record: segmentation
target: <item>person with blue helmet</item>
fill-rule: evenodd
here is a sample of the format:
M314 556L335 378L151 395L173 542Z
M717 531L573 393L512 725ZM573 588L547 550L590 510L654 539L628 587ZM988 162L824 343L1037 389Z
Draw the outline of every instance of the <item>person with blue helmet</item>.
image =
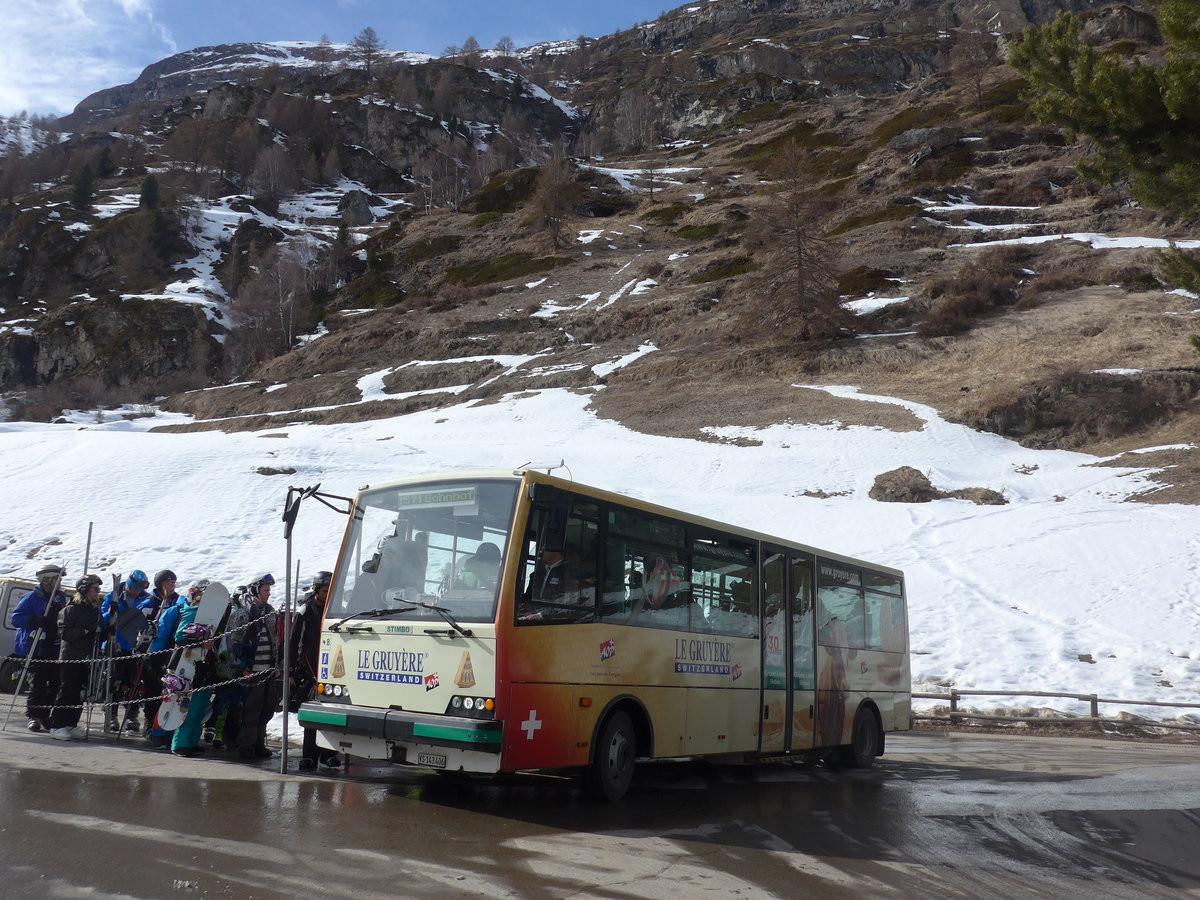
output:
M182 611L189 603L189 598L195 598L197 602L209 583L207 579L200 579L188 587L186 594L177 596L175 602L169 605L163 604L156 621L156 634L150 646L151 659L157 661L156 668L159 675L160 695L154 711L161 705L161 676L166 667L168 654L164 652L175 647L175 635ZM146 714L148 727L148 742L157 749L166 749L172 741L172 732L160 728L156 720L152 719L148 702Z
M140 732L139 713L141 702L132 696L136 691L137 663L132 657L134 646L124 635L116 630L116 623L127 612L136 608L145 612L153 608L154 598L147 592L151 581L141 569L134 569L117 588L106 595L101 605L101 616L109 636L102 646L102 651L108 653L111 647L113 662L111 677L113 681L113 697L122 692L126 701L126 731ZM114 704L105 708L105 730L116 731L120 729Z
M152 625L141 634L137 648L138 652L144 654L153 649L152 645L158 640L159 626L163 617L186 599L176 591L177 577L173 570L163 569L156 573L153 580L154 588L149 594L150 606L144 610ZM150 737L158 709L162 701L162 678L166 664L165 655L150 655L140 661L142 695L146 697L144 711L145 721L143 735Z
M213 631L211 626L194 624L204 592L210 582L205 580L189 589L185 603L181 606L174 632L175 644L191 654L194 662L194 672L191 685L193 692L190 699L185 720L174 732L171 742L171 750L176 755L190 757L206 752L200 744L203 724L207 717L213 692L210 686L213 682L214 660L212 641Z

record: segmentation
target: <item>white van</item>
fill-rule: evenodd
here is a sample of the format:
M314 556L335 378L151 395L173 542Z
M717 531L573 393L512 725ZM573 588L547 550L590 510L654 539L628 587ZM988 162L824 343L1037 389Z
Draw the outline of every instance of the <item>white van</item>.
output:
M22 598L37 586L33 580L17 579L0 579L0 693L14 693L24 660L13 656L16 630L11 623L12 613ZM63 589L69 598L74 596L74 591Z

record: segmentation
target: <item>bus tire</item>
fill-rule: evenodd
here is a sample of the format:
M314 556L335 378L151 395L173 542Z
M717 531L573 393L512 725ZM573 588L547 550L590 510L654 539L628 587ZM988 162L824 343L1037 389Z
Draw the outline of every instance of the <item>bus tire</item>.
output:
M838 748L838 761L844 768L867 769L872 767L881 747L881 737L879 724L873 711L867 706L860 706L856 713L851 734L852 744Z
M622 710L616 710L605 720L586 776L588 791L595 798L610 801L617 801L627 792L632 780L636 758L636 733L630 716Z

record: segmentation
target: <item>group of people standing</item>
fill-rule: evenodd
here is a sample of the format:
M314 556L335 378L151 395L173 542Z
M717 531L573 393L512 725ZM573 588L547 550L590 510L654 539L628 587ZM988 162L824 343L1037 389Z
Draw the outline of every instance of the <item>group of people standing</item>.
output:
M274 754L266 745L267 726L278 709L281 690L283 619L269 603L274 577L269 574L258 575L231 597L225 608L205 616L216 625L195 622L210 581L198 578L180 595L176 573L164 568L151 580L138 568L102 597L102 580L94 573L78 579L71 599L61 587L67 570L50 563L36 571L37 586L20 599L10 618L16 633L14 653L28 661L27 728L33 732L47 732L56 740L85 740L88 732L79 727L85 699L97 699L100 672L108 673L103 698L105 731L141 734L154 746L188 758L227 746L244 759L268 759ZM291 690L305 700L315 685L320 631L331 575L318 571L294 620L291 636ZM315 732L305 729L301 769L338 769L342 763L335 752L317 746ZM169 731L158 716L165 698L186 697L186 718ZM192 671L184 678L184 659Z

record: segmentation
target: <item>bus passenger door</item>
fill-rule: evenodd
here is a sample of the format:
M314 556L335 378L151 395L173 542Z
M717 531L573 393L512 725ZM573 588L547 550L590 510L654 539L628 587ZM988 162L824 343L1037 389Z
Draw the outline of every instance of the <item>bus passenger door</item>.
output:
M763 633L762 644L763 698L760 751L767 753L811 749L814 745L815 690L816 686L813 599L813 559L808 555L795 551L763 547Z
M790 695L787 688L791 681L791 655L787 650L791 643L786 601L787 593L787 559L784 551L764 546L762 550L763 558L763 576L760 588L763 612L762 627L762 701L759 750L764 753L783 752L789 748Z
M789 750L811 749L814 745L816 689L816 669L813 598L813 559L810 555L792 552L788 556L787 591L790 628L791 686L790 699L791 709Z

